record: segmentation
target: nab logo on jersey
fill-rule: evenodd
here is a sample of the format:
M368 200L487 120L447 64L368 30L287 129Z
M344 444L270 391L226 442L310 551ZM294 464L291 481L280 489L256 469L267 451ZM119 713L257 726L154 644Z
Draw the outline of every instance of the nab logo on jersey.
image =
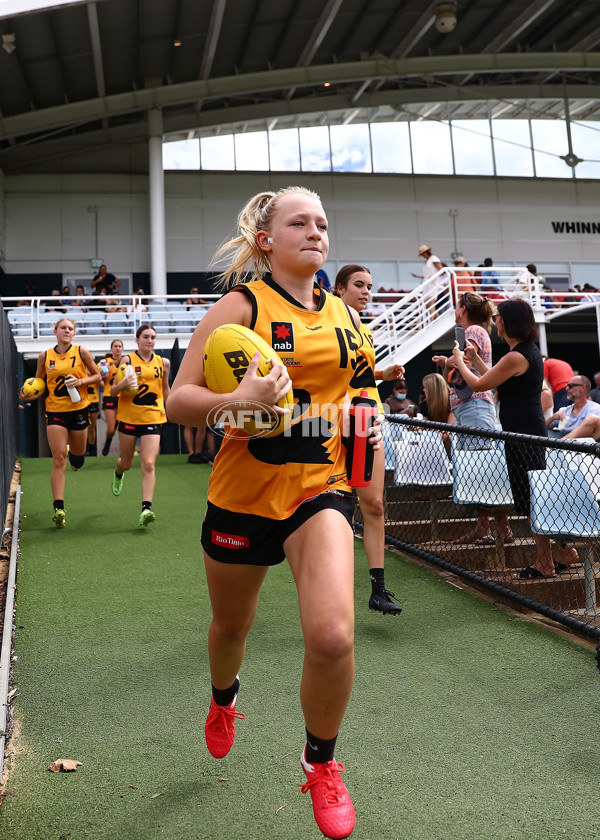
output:
M293 326L291 322L271 322L271 344L273 348L277 353L284 352L294 352L294 343Z

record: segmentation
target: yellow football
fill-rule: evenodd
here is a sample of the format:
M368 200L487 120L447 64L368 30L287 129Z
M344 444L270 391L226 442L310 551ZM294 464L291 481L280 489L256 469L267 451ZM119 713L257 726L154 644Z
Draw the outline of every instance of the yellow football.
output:
M117 371L117 381L119 382L128 375L127 374L128 368L131 368L131 365L121 364ZM130 396L135 396L138 392L138 386L134 387L127 387L123 389L119 392Z
M35 377L30 377L23 384L22 389L24 397L28 399L33 399L37 398L43 394L46 388L44 379Z
M209 336L204 347L204 369L208 389L218 393L231 393L238 387L255 353L259 352L261 356L257 372L258 376L266 376L271 370L271 361L282 363L274 349L259 335L249 328L236 324L227 324L216 328ZM238 410L233 406L222 406L222 418L231 425L243 428L248 434L259 437L274 437L285 431L291 424L293 405L293 394L291 388L287 395L278 402L278 406L289 409L289 413L282 415L275 414L266 406L259 403L244 410Z

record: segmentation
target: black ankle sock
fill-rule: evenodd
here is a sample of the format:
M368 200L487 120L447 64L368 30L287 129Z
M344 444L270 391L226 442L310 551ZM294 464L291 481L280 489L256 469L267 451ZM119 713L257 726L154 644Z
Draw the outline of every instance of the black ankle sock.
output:
M123 475L123 473L121 473L119 474L115 468L115 475L117 479L121 479Z
M64 500L57 499L53 501L54 510L59 510L64 509Z
M146 509L150 510L152 507L152 503L147 501L142 501L142 510L146 510Z
M311 764L316 763L327 763L333 759L337 736L332 739L320 739L313 735L306 729L307 742L306 747L306 761Z
M383 592L385 589L384 572L384 568L373 568L369 570L372 587L372 591L374 594Z
M235 681L229 688L222 690L216 688L212 684L212 695L218 706L229 706L238 692L240 685L240 680L236 677Z

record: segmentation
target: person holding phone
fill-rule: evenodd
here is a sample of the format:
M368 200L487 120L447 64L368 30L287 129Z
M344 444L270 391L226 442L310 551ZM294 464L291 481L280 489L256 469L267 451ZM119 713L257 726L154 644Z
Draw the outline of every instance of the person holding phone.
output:
M453 358L437 354L433 359L434 363L444 368L444 375L450 386L450 403L458 427L463 426L493 430L497 422L493 393L491 389L476 392L467 384L457 368ZM492 350L490 338L492 319L494 308L486 296L471 292L466 292L460 296L455 309L456 339L460 343L464 334L464 347L472 347L487 366L492 366ZM457 544L473 544L480 545L493 544L494 540L490 527L488 516L482 508L479 512L476 525L463 536L454 541ZM455 446L459 449L482 449L489 448L491 442L487 439L464 435L455 435ZM512 542L513 537L507 517L502 515L501 526L505 542ZM473 365L470 370L477 378L481 375Z

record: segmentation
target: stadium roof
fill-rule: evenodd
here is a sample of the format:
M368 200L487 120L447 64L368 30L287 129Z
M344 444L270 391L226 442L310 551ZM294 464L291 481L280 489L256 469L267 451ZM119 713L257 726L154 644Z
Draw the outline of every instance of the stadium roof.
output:
M46 9L27 10L41 4L35 0L0 0L0 166L5 173L56 172L147 172L148 109L161 108L165 133L181 137L206 136L230 127L238 131L332 123L414 118L516 118L530 112L537 117L564 118L567 112L578 120L600 120L600 2L596 0L459 0L455 3L423 0L79 0L48 0Z

